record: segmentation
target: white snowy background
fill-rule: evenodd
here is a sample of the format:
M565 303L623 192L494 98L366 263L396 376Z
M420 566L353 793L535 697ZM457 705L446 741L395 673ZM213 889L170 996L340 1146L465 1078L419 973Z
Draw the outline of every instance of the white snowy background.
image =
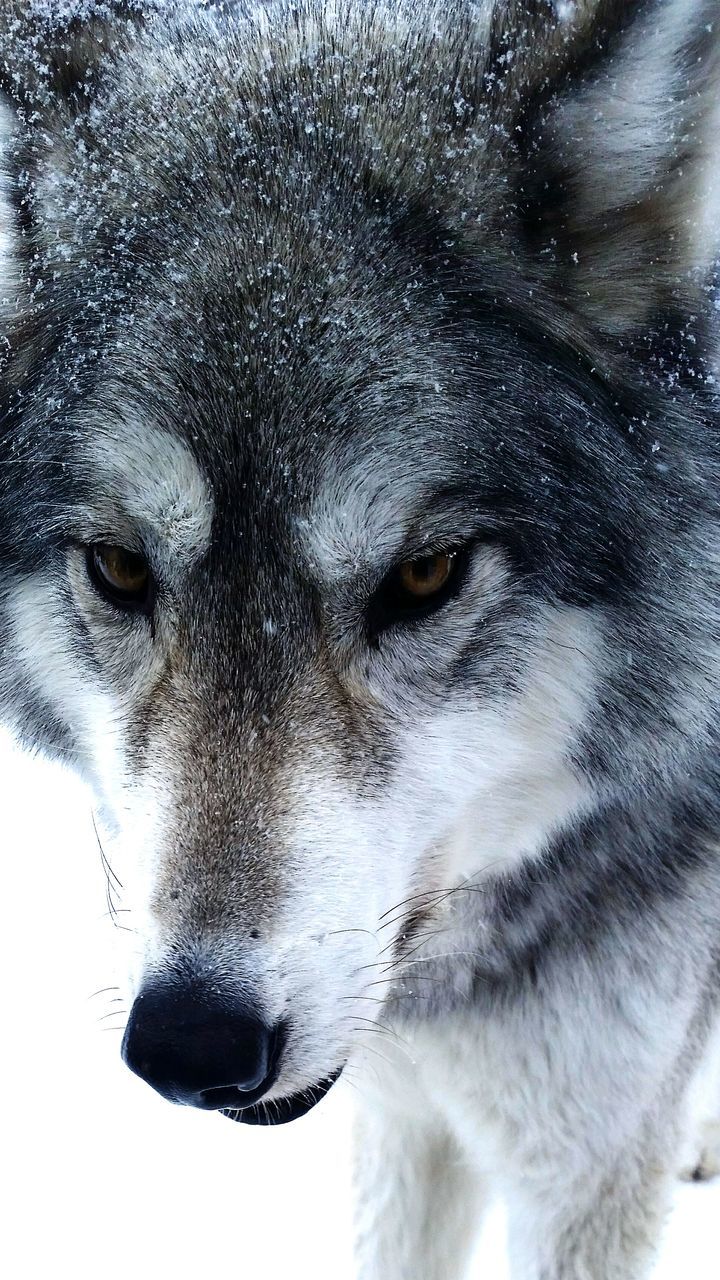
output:
M24 757L0 737L0 784L3 807L1 970L3 977L2 1049L0 1053L1 1141L4 1188L0 1196L0 1274L8 1280L86 1280L221 1280L255 1276L268 1280L352 1280L349 1156L351 1093L339 1085L318 1109L296 1124L272 1130L244 1128L223 1118L169 1105L122 1067L119 1052L124 1015L113 991L94 993L122 982L124 936L106 916L104 879L92 826L89 798L80 785L54 765ZM680 1186L654 1280L717 1280L720 1275L720 1186ZM480 1280L506 1280L502 1210L491 1217L472 1273Z

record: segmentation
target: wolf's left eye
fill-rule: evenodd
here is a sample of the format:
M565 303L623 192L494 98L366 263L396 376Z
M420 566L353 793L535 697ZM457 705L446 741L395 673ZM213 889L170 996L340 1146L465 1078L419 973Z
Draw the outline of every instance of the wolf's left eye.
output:
M397 572L398 586L407 597L414 600L426 600L442 590L451 576L455 559L454 554L436 554L431 556L403 562Z
M125 610L150 612L153 600L153 578L147 561L144 557L121 546L99 543L87 547L87 565L89 577L98 591L113 604Z
M382 631L394 624L419 620L438 609L455 594L460 587L467 556L459 550L420 557L402 562L388 576L371 602L368 619L370 641L374 642Z

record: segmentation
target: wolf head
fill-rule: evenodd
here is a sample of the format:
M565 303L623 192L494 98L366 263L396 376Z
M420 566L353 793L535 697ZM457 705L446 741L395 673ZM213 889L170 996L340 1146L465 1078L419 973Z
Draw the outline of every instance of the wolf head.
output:
M455 898L448 890L513 872L596 806L698 774L716 716L718 601L712 239L720 43L714 3L691 0L468 4L355 3L246 6L113 5L61 0L6 8L0 22L4 108L0 224L4 359L0 429L1 698L4 718L26 742L57 754L87 776L112 824L137 928L136 1002L125 1046L130 1063L168 1096L271 1120L299 1114L347 1061Z

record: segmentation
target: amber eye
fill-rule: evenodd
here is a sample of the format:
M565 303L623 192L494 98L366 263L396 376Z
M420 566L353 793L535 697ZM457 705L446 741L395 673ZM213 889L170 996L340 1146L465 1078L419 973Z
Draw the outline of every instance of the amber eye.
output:
M147 560L141 555L117 545L98 543L87 547L87 565L90 578L100 593L117 606L124 609L149 612L152 607L153 589L153 580Z
M403 591L413 598L426 599L438 592L447 584L451 576L455 557L451 554L435 554L430 556L405 562L401 564L398 570L398 582Z
M421 621L439 609L461 590L469 557L469 548L462 547L456 551L435 553L402 562L389 574L369 604L367 616L367 632L370 645L376 645L382 632L395 625L412 624Z

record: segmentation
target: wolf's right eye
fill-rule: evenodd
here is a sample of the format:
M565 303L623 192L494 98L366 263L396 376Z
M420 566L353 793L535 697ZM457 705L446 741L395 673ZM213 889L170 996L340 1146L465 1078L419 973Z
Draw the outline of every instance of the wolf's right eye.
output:
M114 605L127 611L151 612L154 594L154 583L149 565L145 557L120 546L100 543L87 547L87 565L89 577L98 591Z

